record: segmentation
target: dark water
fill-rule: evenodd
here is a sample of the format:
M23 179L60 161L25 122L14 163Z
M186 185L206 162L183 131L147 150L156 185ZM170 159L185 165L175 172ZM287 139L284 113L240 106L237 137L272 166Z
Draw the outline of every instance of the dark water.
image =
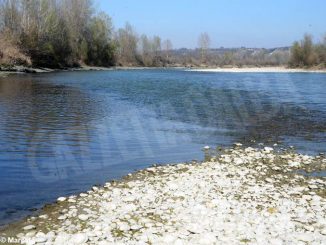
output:
M120 177L127 173L154 163L177 162L204 158L201 149L204 145L228 145L238 140L249 144L253 139L257 142L270 143L281 141L286 145L294 145L301 151L313 154L326 151L326 74L290 73L199 73L177 70L136 70L129 71L67 72L30 75L15 75L0 79L0 224L6 223L29 213L31 209L52 201L58 196L67 195L86 190L93 184L100 184L107 180Z

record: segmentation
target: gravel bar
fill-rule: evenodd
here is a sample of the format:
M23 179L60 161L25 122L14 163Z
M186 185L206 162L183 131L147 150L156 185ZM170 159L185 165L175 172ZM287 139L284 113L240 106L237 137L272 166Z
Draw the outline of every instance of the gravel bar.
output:
M277 150L270 147L253 148L245 147L238 143L233 147L219 151L216 155L200 163L185 163L151 167L129 175L119 181L111 181L100 187L96 185L90 190L77 196L61 197L54 204L45 207L38 214L5 228L0 235L6 237L14 237L24 244L97 244L101 245L110 244L244 244L326 244L326 177L317 177L312 174L298 174L299 170L305 173L325 171L326 161L324 155L312 156L299 154L291 150ZM210 150L207 146L206 151Z

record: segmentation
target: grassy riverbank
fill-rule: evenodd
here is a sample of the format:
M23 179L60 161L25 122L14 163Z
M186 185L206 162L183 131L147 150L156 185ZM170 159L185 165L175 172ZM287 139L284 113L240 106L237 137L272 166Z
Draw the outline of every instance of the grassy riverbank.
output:
M36 242L50 244L212 244L313 244L323 244L326 240L326 178L297 174L298 170L308 173L315 171L325 171L326 161L324 156L310 156L298 154L289 150L277 151L269 147L260 149L244 148L238 143L234 148L223 150L215 157L210 154L206 162L151 167L127 176L121 181L108 183L103 187L93 187L90 191L74 196L58 198L57 203L46 207L40 214L10 226L0 233L4 237L16 237L32 244Z

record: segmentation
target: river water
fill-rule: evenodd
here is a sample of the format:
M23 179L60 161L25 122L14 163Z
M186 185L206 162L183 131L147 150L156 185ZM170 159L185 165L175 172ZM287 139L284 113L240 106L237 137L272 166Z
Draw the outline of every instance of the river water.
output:
M202 147L206 145L215 146L227 146L236 141L246 144L269 144L294 145L300 152L312 154L326 151L326 74L312 73L221 73L195 72L173 69L147 69L139 70L91 71L12 75L0 79L0 224L7 223L31 213L32 210L54 200L58 197L85 191L95 184L99 184L156 163L180 162L203 159Z

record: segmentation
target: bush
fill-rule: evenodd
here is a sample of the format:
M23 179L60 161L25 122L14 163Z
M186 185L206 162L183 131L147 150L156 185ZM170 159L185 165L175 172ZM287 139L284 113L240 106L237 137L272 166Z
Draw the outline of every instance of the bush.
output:
M291 55L290 59L289 64L292 67L310 67L320 65L325 65L326 61L326 44L325 42L320 44L313 44L311 35L305 35L303 40L300 43L295 41L291 49Z

